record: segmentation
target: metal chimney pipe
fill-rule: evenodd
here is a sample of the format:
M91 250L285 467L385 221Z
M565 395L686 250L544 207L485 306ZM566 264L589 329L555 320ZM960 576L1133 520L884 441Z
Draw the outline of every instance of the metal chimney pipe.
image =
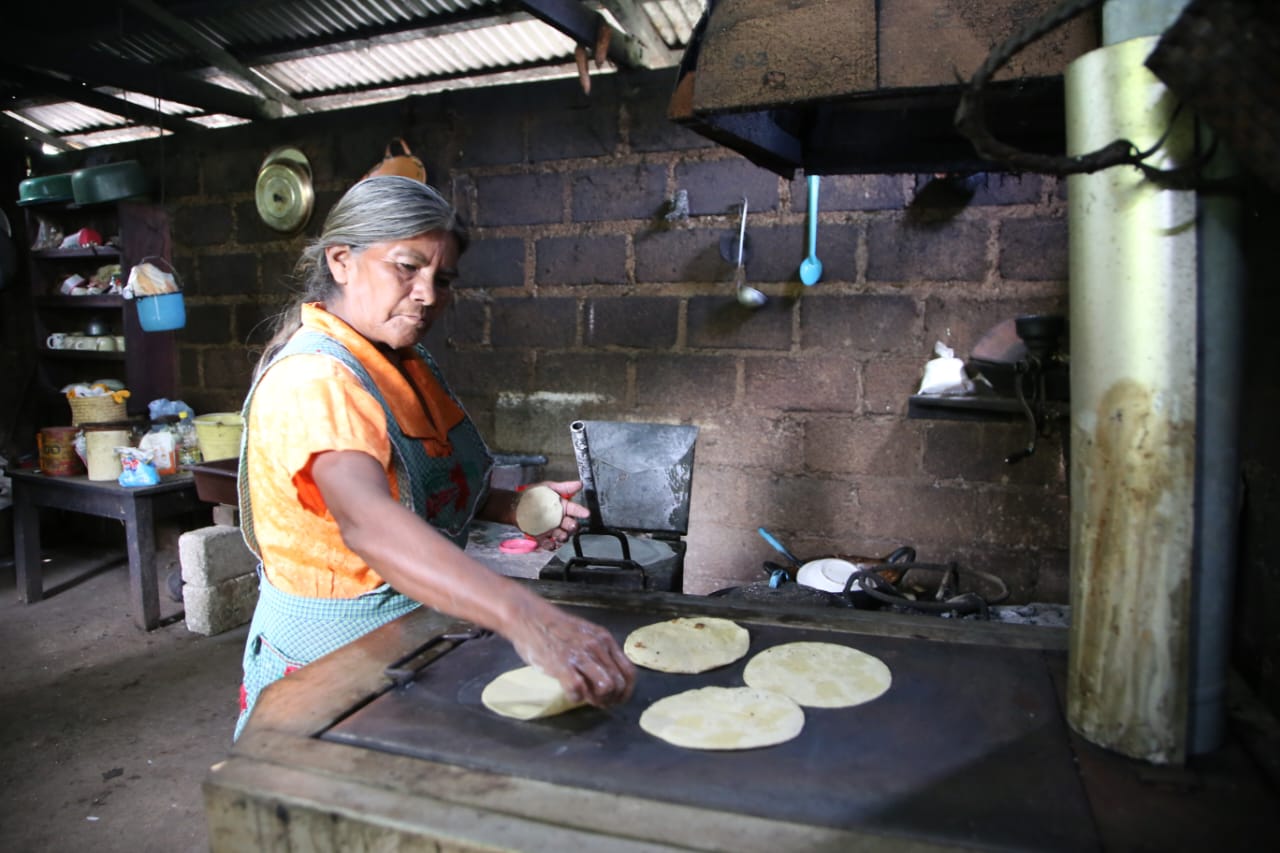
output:
M1132 168L1115 168L1068 178L1070 266L1071 402L1071 624L1068 663L1067 714L1070 725L1091 741L1133 757L1159 763L1182 762L1186 751L1194 500L1195 496L1197 215L1195 192L1161 190ZM1151 35L1102 47L1073 61L1066 74L1068 153L1077 155L1123 137L1146 149L1167 132L1177 101L1143 64L1158 39ZM1194 152L1194 121L1182 115L1155 159L1166 169L1189 161Z
M1238 239L1240 210L1238 200L1224 196L1196 197L1193 244L1169 230L1164 239L1148 234L1147 239L1166 248L1149 259L1162 262L1177 256L1181 283L1188 253L1194 256L1194 300L1180 300L1182 307L1157 302L1144 306L1171 313L1184 336L1180 361L1168 369L1189 369L1194 377L1194 459L1192 470L1191 544L1188 556L1181 526L1172 564L1160 567L1178 581L1168 594L1172 598L1188 576L1190 595L1185 623L1179 617L1165 624L1168 633L1150 635L1177 666L1169 675L1184 679L1186 722L1178 721L1179 701L1165 707L1170 711L1156 756L1142 753L1140 731L1147 722L1141 710L1111 716L1103 727L1104 713L1085 713L1088 697L1076 695L1077 718L1088 717L1099 742L1142 757L1172 760L1217 749L1225 738L1232 596L1237 550L1239 486L1238 440L1241 414L1241 392L1244 263ZM1107 4L1103 11L1103 50L1124 50L1122 43L1152 41L1176 20L1190 0L1134 0ZM1074 306L1103 283L1086 284L1087 272L1076 275L1076 246L1085 254L1085 225L1075 220L1077 200L1083 208L1088 202L1072 189L1073 326L1084 322L1114 333L1132 322L1082 307L1078 318ZM1170 224L1153 199L1161 194L1132 185L1133 193L1093 194L1092 201L1120 205L1137 204L1144 210L1129 221L1138 226L1145 216L1151 230ZM1077 598L1077 577L1087 587L1097 564L1116 559L1117 553L1075 554L1087 544L1077 538L1076 511L1073 507L1073 603ZM1155 574L1145 562L1133 561L1108 579L1113 583L1142 583L1141 576ZM1081 339L1073 327L1073 382L1088 362ZM1142 668L1151 661L1129 661L1134 669L1122 683L1162 680ZM1219 154L1209 168L1219 178L1235 170L1226 154ZM1080 506L1080 516L1107 515L1108 507ZM1130 246L1128 254L1140 259L1151 246L1141 242ZM1103 604L1080 591L1081 606L1097 610ZM1090 417L1083 407L1077 412L1073 388L1073 423ZM1203 126L1196 129L1201 147L1207 146L1209 131ZM1132 51L1137 64L1145 60L1147 46ZM1114 208L1104 208L1103 217L1117 225ZM1104 595L1112 607L1124 597ZM1177 195L1165 195L1168 204L1181 203ZM1179 505L1186 501L1182 487L1177 490ZM1183 751L1169 746L1182 737ZM1177 684L1164 678L1169 690L1177 690ZM1134 86L1160 85L1152 79ZM1098 181L1079 181L1095 189ZM1107 91L1106 98L1126 96ZM1180 603L1168 611L1176 616ZM1083 674L1086 665L1072 668ZM1077 473L1073 464L1073 491Z
M597 531L603 529L603 524L598 495L593 472L585 422L578 420L570 424L571 440L580 479L583 485L584 502L590 512L589 523L589 531Z

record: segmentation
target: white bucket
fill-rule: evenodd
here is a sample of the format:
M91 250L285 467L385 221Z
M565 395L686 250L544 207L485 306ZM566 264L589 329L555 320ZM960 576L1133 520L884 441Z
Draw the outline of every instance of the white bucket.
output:
M122 465L115 450L116 446L130 446L130 432L126 430L93 430L85 432L86 456L86 464L89 480L96 481L116 480L122 472Z

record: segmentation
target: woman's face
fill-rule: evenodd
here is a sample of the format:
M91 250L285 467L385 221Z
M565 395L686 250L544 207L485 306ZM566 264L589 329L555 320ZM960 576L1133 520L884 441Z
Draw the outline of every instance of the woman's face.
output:
M411 238L374 244L354 253L347 245L326 248L326 260L338 287L336 296L326 304L327 309L372 342L397 349L417 343L451 301L450 285L457 275L458 244L455 237L447 231L433 231Z

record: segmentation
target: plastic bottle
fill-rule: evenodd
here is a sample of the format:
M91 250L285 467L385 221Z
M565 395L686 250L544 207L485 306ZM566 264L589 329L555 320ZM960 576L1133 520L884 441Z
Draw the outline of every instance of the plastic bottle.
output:
M178 460L181 465L199 464L203 459L199 447L198 438L193 421L189 417L187 411L181 411L179 415L179 420L176 426L179 438L178 455Z

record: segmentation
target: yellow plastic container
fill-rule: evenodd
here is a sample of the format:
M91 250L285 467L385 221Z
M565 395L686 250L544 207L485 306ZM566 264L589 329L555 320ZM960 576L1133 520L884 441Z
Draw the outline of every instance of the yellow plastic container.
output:
M231 412L203 414L193 419L202 458L206 461L238 457L243 429L243 418L239 413Z

